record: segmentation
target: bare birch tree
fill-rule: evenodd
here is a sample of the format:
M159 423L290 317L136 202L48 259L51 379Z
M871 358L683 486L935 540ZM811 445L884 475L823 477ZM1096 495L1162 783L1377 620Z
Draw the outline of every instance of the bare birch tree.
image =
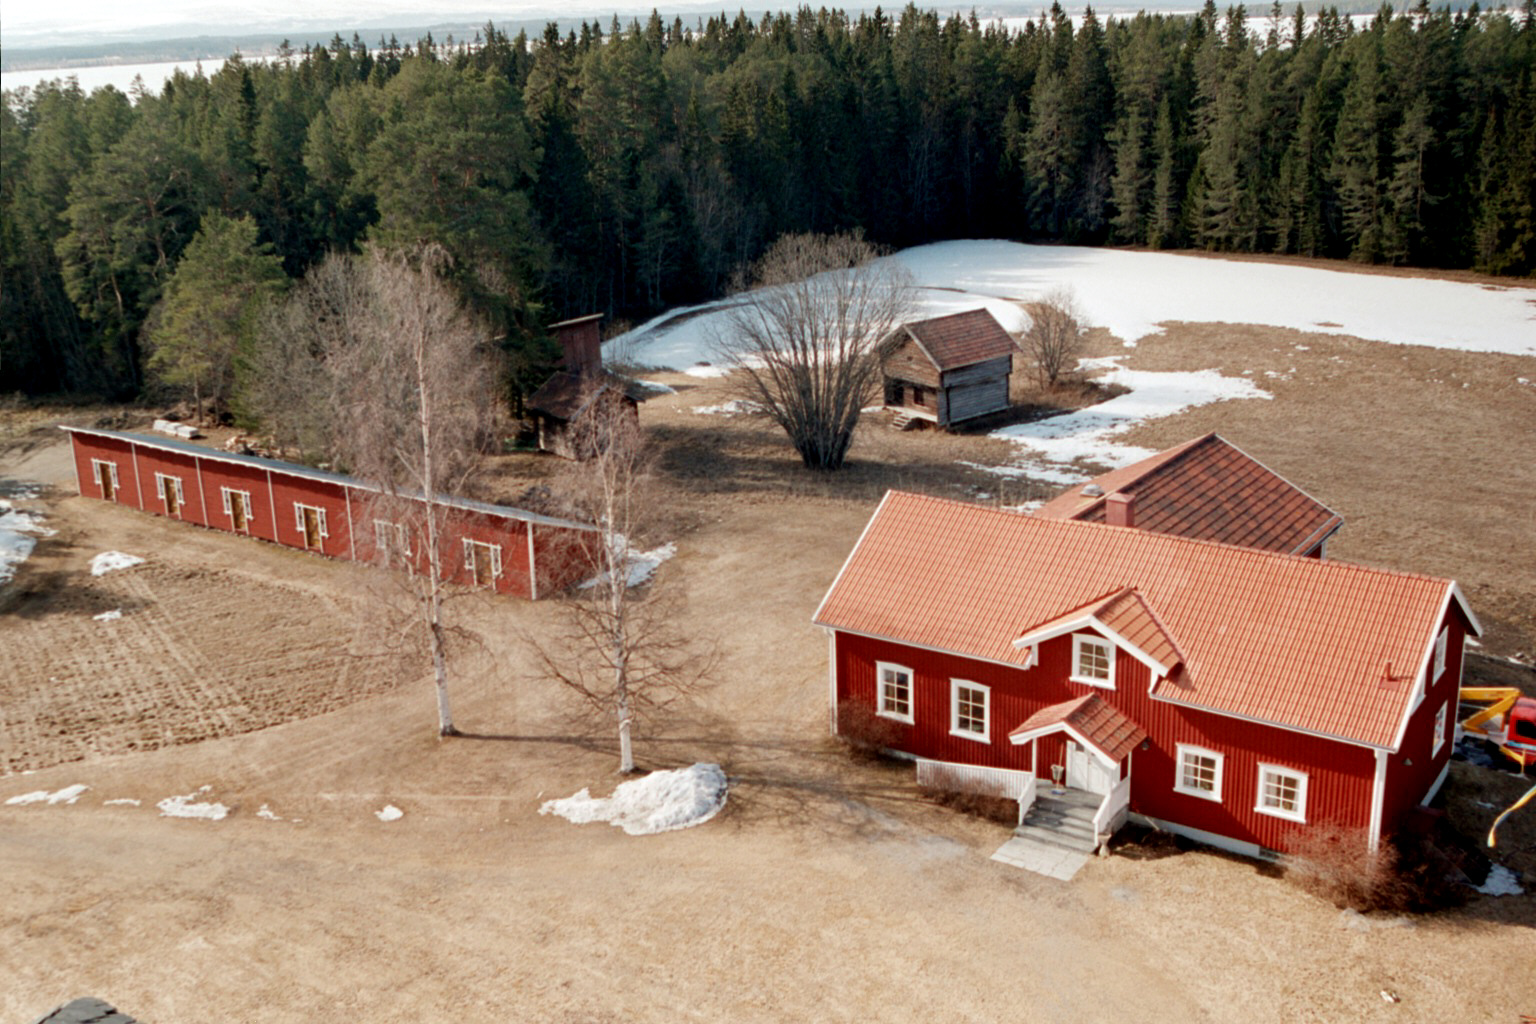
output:
M590 458L568 465L554 484L572 514L597 526L571 554L592 566L593 578L564 595L565 630L534 642L547 673L579 695L587 705L617 721L621 773L634 772L633 732L637 717L656 713L700 687L714 662L713 652L677 629L677 605L658 578L660 569L641 558L639 542L652 527L656 505L651 489L653 460L633 410L616 387L596 392L572 427L579 449L593 453Z
M1054 289L1029 307L1031 323L1019 344L1034 362L1038 379L1042 386L1054 388L1063 374L1074 365L1085 344L1083 316L1074 294L1070 289Z
M377 489L357 496L353 543L396 571L391 577L408 595L402 633L420 635L435 681L439 735L456 735L448 693L448 635L443 612L455 552L445 524L450 498L461 493L480 465L482 441L495 417L495 354L486 326L468 313L442 275L445 258L440 250L429 248L406 254L375 251L360 257L332 256L297 289L284 319L308 338L283 346L295 362L289 371L318 376L324 383L270 384L272 393L311 402L322 397L329 418L323 429L328 460Z
M877 259L877 248L856 235L783 235L753 267L750 291L724 313L725 325L715 343L737 370L733 376L744 398L759 404L785 430L807 468L830 470L842 467L862 408L875 399L880 388L882 351L911 312L911 276L893 261Z

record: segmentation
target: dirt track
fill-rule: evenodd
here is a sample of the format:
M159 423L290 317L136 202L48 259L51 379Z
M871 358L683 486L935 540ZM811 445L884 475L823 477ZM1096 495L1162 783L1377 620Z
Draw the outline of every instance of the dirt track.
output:
M996 481L954 464L1007 454L990 439L864 432L850 474L833 481L806 476L760 423L691 414L722 396L686 378L667 378L687 390L647 405L644 418L668 444L669 525L680 552L666 569L685 599L684 624L720 641L726 658L700 703L646 727L638 752L648 768L718 760L734 780L729 808L706 827L646 839L536 815L541 799L612 788L615 756L608 730L574 720L559 690L540 680L521 637L550 623L553 605L498 601L463 606L485 646L453 684L462 741L433 739L431 694L414 672L372 666L344 621L360 593L345 566L75 498L67 464L52 442L0 457L0 475L49 480L62 488L43 500L55 529L0 604L0 755L56 766L0 779L0 797L82 783L92 787L73 805L0 806L0 1019L26 1021L73 996L96 993L152 1024L210 1021L767 1021L798 1020L1501 1021L1536 1012L1536 976L1528 969L1536 896L1484 900L1428 919L1360 919L1301 893L1257 863L1157 845L1094 861L1068 886L989 862L1007 829L922 803L902 767L852 765L825 739L825 643L807 621L885 485L963 496ZM1517 602L1530 566L1513 555L1530 535L1515 509L1536 507L1534 392L1498 391L1511 366L1468 358L1468 386L1426 415L1373 389L1434 378L1433 354L1378 347L1331 353L1361 360L1354 373L1328 378L1329 358L1273 384L1276 402L1229 402L1144 428L1141 444L1217 429L1341 510L1357 557L1412 569L1493 552L1463 577L1481 614L1496 594ZM1288 371L1286 340L1187 327L1136 350L1131 366L1235 364ZM1414 501L1374 500L1381 479L1339 456L1346 429L1361 448L1431 421L1448 439L1395 449ZM223 822L161 819L154 802L204 786L232 811ZM84 564L108 548L153 555L149 565L91 580ZM511 460L494 484L507 497L540 480L547 465ZM1460 520L1487 452L1502 453L1502 488L1476 491L1481 508ZM1536 857L1536 833L1524 830L1507 856ZM1315 389L1355 412L1328 419ZM1501 617L1516 644L1526 636L1519 613ZM396 823L373 816L387 801L406 811ZM127 748L204 736L220 738L150 750ZM124 619L100 624L89 616L118 606ZM131 635L135 656L104 640Z

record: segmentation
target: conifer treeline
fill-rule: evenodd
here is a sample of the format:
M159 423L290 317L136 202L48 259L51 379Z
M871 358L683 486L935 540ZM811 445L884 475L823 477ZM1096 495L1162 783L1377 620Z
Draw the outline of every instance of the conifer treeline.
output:
M1200 15L1099 20L1088 10L1075 27L1058 6L1020 32L908 7L897 17L817 11L710 19L692 28L661 20L510 39L489 26L473 46L331 43L263 64L233 59L211 77L176 75L157 98L57 84L8 96L2 116L0 389L134 391L141 385L140 332L205 214L248 215L293 278L331 250L436 240L456 258L463 293L521 348L549 319L597 310L628 318L719 294L735 271L782 232L861 229L875 241L900 246L951 237L998 237L1315 255L1526 275L1536 272L1536 23L1531 0L1517 14L1385 9L1362 31L1331 10L1312 20L1273 9L1267 32L1250 33L1242 6L1221 15L1209 0Z

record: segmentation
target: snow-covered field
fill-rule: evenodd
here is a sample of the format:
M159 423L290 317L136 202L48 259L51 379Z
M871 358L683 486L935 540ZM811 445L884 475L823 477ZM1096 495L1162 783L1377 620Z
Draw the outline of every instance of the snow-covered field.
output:
M632 835L647 835L695 826L710 820L723 808L727 799L728 783L724 771L717 764L697 763L686 768L653 772L645 777L620 784L610 798L593 798L585 788L569 798L547 801L540 808L540 814L555 814L577 824L607 822Z
M19 500L34 500L39 493L34 485L22 483L7 486L7 497L0 497L0 585L6 582L14 575L16 568L30 556L36 545L36 536L50 536L55 532L44 526L42 516L15 508L13 498Z
M1166 322L1258 324L1393 343L1536 356L1536 290L1171 254L978 240L939 243L906 250L889 257L909 269L919 290L915 319L938 316L984 306L1012 333L1028 327L1022 305L1062 288L1071 290L1089 326L1104 327L1130 347L1161 332ZM1224 377L1212 370L1173 373L1130 370L1110 359L1089 361L1083 369L1103 371L1102 381L1131 388L1130 393L1077 413L1004 429L993 435L1020 446L1018 465L1001 470L1064 485L1085 478L1078 459L1119 467L1151 453L1115 443L1114 438L1138 422L1215 401L1270 396L1247 379ZM666 313L605 344L608 359L711 377L725 372L715 343L729 299ZM726 412L723 407L704 407L695 411Z

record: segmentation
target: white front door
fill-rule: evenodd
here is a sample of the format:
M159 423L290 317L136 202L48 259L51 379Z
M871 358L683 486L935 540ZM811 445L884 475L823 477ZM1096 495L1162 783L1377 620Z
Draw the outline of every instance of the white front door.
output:
M1107 794L1113 787L1115 781L1112 770L1103 765L1101 761L1088 750L1071 740L1067 740L1066 785L1070 788L1077 789L1100 795Z

